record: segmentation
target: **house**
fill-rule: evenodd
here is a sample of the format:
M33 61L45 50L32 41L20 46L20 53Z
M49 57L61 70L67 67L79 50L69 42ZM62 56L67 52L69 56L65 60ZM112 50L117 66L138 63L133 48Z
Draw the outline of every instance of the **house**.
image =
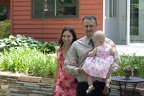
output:
M40 41L46 41L50 42L52 41L56 42L59 36L61 31L64 26L69 25L73 26L76 31L79 38L85 35L84 34L82 27L82 18L86 15L94 15L97 17L98 21L98 29L103 30L108 38L112 39L117 45L123 45L127 47L125 49L130 48L129 45L138 44L136 50L143 49L144 46L138 48L139 44L141 46L144 41L144 31L143 33L144 26L143 28L144 21L143 17L144 13L144 7L143 9L144 1L142 0L0 0L0 6L4 6L7 8L8 18L11 22L11 34L15 35L19 34L34 38Z
M7 6L9 11L8 10L10 16L11 26L11 34L15 35L19 34L34 38L40 41L47 41L49 42L54 41L56 42L60 34L63 27L67 25L69 25L73 26L77 33L79 38L85 35L84 34L82 27L82 18L86 15L93 14L91 15L96 15L99 23L99 29L102 29L102 21L103 17L102 16L103 14L101 10L102 10L102 6L103 2L98 0L93 0L89 1L85 0L0 0L0 6ZM46 12L45 9L48 9ZM96 4L97 6L94 5Z

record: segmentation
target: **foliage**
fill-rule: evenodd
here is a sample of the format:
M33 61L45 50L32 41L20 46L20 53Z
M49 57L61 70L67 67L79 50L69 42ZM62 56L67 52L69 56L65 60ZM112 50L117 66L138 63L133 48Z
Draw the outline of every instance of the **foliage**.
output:
M47 53L45 54L51 53L55 53L55 48L57 45L57 43L53 42L39 42L36 40L30 37L26 37L21 35L18 35L15 37L11 35L10 34L9 38L5 38L0 40L0 51L2 52L4 49L9 50L9 48L14 47L12 48L16 48L22 46L28 47L32 49L35 48L41 51L42 52Z
M5 21L0 21L0 39L8 37L10 34L10 21L8 20L3 20Z
M23 73L36 76L47 77L53 77L54 75L55 70L56 66L56 56L49 56L45 54L44 54L35 48L32 49L28 47L22 46L24 47L19 47L15 48L11 47L9 50L8 52L8 50L4 50L4 54L1 54L0 58L1 62L0 60L1 65L0 63L1 69L3 71L11 71L17 73L17 72L22 73Z
M11 35L7 38L0 39L0 67L2 71L7 71L18 72L27 74L36 76L47 77L53 77L55 72L56 62L56 56L48 56L48 54L54 54L56 49L57 43L53 42L39 42L36 40L30 37L26 37L21 35L18 35L15 37Z
M116 72L111 75L118 75L116 76L123 75L124 75L124 73L123 69L127 66L131 66L133 70L133 75L136 76L144 78L144 73L143 75L144 69L144 57L142 56L137 56L134 54L126 54L122 53L124 54L120 56L121 58L121 63L122 61L121 68L118 72Z

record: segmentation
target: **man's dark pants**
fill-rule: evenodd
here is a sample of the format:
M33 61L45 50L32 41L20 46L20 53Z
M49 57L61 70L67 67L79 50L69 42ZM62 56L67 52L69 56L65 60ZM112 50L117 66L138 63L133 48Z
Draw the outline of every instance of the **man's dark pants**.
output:
M105 84L104 82L95 81L93 84L93 85L95 88L96 89L89 94L86 93L86 91L88 88L88 83L86 82L78 82L77 87L77 96L109 96L109 93L108 95L104 95L103 92L103 91Z

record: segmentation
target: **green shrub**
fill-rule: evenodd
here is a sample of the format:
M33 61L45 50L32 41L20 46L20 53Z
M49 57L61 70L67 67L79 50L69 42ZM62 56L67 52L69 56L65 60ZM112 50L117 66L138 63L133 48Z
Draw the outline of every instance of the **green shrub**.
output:
M15 73L19 72L17 73L24 73L30 75L45 77L53 77L55 72L56 66L56 56L49 56L45 54L44 54L35 48L32 49L28 47L19 47L15 48L10 48L9 52L8 50L4 50L4 54L1 54L0 58L1 62L0 60L0 66L2 71L10 71Z
M15 37L11 35L7 38L0 39L0 70L5 71L11 71L16 73L17 72L24 73L30 75L45 77L53 77L55 72L56 62L56 56L48 56L48 54L54 54L56 49L57 43L53 42L39 42L36 40L30 37L26 37L21 35L18 35Z
M113 75L119 76L120 75L124 75L123 69L127 66L131 66L134 70L133 72L133 76L136 76L144 78L144 73L143 75L144 69L144 57L142 56L137 56L134 54L124 54L120 56L121 58L122 66L121 64L121 69L119 71L112 74Z
M10 21L8 20L3 20L5 21L0 21L0 39L9 37L10 33Z
M44 53L48 54L55 53L55 48L56 50L55 46L56 48L57 44L56 42L40 42L36 40L31 37L26 37L18 34L16 37L11 35L10 34L9 38L4 38L0 40L0 49L1 53L5 48L5 50L9 50L9 48L13 48L11 47L16 48L22 46L28 47L32 49L35 48L39 50Z

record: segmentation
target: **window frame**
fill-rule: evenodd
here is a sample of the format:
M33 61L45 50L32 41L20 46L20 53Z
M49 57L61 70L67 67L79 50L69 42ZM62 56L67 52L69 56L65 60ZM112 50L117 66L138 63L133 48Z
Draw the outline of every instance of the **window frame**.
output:
M4 21L4 20L8 19L8 7L6 6L0 6L1 8L4 7L6 8L5 14L4 15L0 15L2 19L2 16L7 17L5 19L1 20L0 21Z
M76 2L76 15L60 15L62 16L58 15L59 16L55 15L51 16L46 16L46 14L45 16L46 12L41 12L44 13L44 18L78 18L79 16L79 0L76 0L77 4ZM31 0L32 4L32 18L37 18L37 19L39 18L43 18L43 16L39 17L41 16L37 17L34 15L36 14L34 10L35 10L35 0ZM55 1L57 0L55 0L54 1L54 5L55 3L54 8L56 4L56 2ZM43 1L43 5L45 0L41 0ZM55 10L54 12L56 12ZM44 8L44 7L43 6L43 8Z

